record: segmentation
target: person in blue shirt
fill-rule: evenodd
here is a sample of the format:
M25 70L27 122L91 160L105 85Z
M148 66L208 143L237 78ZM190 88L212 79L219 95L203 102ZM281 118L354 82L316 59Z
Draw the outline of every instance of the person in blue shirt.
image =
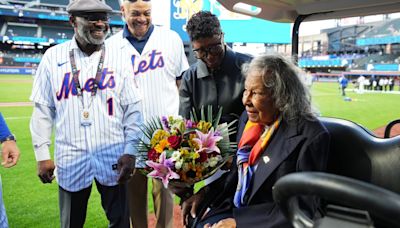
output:
M341 88L342 92L342 96L346 96L345 91L345 90L347 87L348 83L348 79L344 76L342 76L339 81Z
M17 164L20 154L20 152L16 144L16 141L14 135L12 135L1 113L0 114L0 143L2 148L1 153L2 151L2 158L1 165L6 168L8 168L12 167ZM1 178L0 179L0 227L8 227L8 222L3 201L2 199L2 195Z

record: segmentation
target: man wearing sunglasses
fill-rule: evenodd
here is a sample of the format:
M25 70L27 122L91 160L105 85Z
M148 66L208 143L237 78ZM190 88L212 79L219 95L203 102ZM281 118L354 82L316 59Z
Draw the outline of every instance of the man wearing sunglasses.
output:
M112 48L103 44L109 29L109 14L113 10L101 0L73 0L67 7L67 11L70 15L70 22L74 29L75 34L71 40L48 49L44 55L36 73L32 91L31 99L35 104L30 126L33 144L38 167L38 176L43 183L51 183L55 176L59 187L59 204L61 228L80 228L84 226L88 201L94 181L101 198L102 206L109 221L109 227L120 228L129 228L129 214L126 196L126 187L125 182L132 176L135 166L134 147L139 141L141 134L139 127L142 123L142 112L141 95L134 85L134 80L128 75L129 70L120 67L122 55ZM55 127L55 163L51 158L49 151L51 140L52 127Z
M129 64L133 71L132 76L135 80L143 93L144 119L146 122L156 117L178 115L179 107L179 98L178 87L181 75L189 66L185 55L182 41L176 32L152 24L152 18L151 14L152 8L151 1L147 0L122 0L121 7L121 11L126 23L124 29L107 40L116 50L126 53ZM128 183L130 211L132 226L136 228L148 227L147 214L148 213L147 206L147 177L140 172L138 170ZM154 209L157 221L156 228L173 228L173 194L167 189L165 189L159 179L152 179L153 186L152 190L154 203ZM145 159L141 160L141 156L137 156L136 168L145 168Z

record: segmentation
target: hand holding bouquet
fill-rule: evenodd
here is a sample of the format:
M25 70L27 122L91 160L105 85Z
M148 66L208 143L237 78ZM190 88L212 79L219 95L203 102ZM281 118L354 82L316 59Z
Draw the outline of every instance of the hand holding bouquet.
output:
M207 121L202 109L201 120L197 120L197 117L193 114L191 120L180 117L164 117L150 121L143 129L145 140L142 141L138 149L141 154L147 157L146 166L147 176L161 179L166 188L170 180L174 180L191 185L208 177L215 173L235 152L235 143L229 141L229 135L235 133L231 128L235 122L218 124L223 109L220 109L215 119L212 118L212 110L210 106L208 109Z

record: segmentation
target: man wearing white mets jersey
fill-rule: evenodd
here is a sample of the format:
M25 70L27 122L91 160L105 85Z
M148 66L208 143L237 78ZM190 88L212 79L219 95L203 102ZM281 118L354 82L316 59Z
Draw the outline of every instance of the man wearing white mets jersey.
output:
M101 1L97 0L74 0L67 6L67 10L70 15L70 23L74 28L75 34L72 40L52 47L44 55L35 76L31 98L35 105L30 127L35 154L38 162L38 175L43 183L51 183L55 174L59 187L60 220L62 228L71 227L83 227L85 221L87 205L91 190L91 186L94 181L101 196L103 208L109 221L109 227L130 227L125 183L133 174L135 165L134 146L142 135L138 126L143 123L141 96L132 79L129 75L130 67L124 68L119 66L125 56L103 43L109 29L108 14L113 10ZM49 149L52 127L55 127L55 164L51 158Z
M133 76L138 84L143 93L144 120L147 121L154 117L174 115L178 115L179 105L179 98L178 87L181 75L188 67L188 63L185 55L182 41L177 33L168 29L153 25L151 21L151 1L147 0L121 0L121 12L125 19L126 23L123 30L113 36L106 41L117 50L126 54L133 71ZM137 171L128 184L130 211L133 228L147 227L147 177ZM164 188L160 180L153 178L153 194L155 213L157 219L157 223L156 227L165 228L169 228L173 227L173 195L169 190ZM137 162L136 167L141 168L145 167L144 160L137 157Z

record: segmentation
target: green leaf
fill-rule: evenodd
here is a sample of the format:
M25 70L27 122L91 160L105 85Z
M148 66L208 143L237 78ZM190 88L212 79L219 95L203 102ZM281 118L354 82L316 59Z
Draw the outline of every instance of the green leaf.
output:
M213 118L212 114L213 115L212 111L212 107L213 106L209 105L207 107L207 121L212 124L213 122Z
M197 122L198 122L197 114L195 109L193 106L192 109L190 113L190 117L192 121Z
M220 121L220 119L222 115L223 107L220 106L217 114L216 119L215 117L213 124L215 130Z

